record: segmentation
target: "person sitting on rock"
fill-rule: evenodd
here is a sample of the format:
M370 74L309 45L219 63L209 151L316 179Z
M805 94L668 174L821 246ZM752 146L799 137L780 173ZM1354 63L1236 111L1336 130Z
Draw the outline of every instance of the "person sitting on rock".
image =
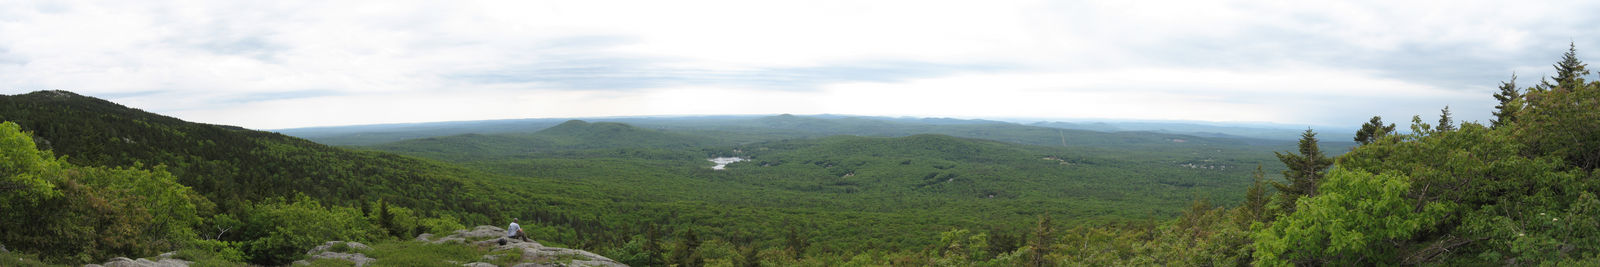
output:
M531 240L526 237L525 233L518 223L518 219L513 218L513 222L508 226L506 238L521 240L525 242L531 242Z

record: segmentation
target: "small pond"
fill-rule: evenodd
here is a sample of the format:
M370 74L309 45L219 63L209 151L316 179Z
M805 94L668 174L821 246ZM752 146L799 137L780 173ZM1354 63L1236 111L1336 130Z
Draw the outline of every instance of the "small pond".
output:
M719 157L717 158L707 159L717 165L711 167L715 170L721 170L725 169L726 165L732 163L736 162L745 161L745 159L737 157Z

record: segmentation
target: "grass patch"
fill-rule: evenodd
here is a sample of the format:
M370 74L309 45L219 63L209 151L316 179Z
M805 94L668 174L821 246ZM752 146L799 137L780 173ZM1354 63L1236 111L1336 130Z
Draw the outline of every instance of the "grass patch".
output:
M32 255L15 252L0 252L0 266L34 267L39 266L70 266L68 265L53 265L44 263L38 260L36 256Z
M355 263L350 261L339 259L318 259L309 261L311 267L353 267ZM294 266L302 266L300 265L291 265Z
M355 248L350 246L348 242L341 242L332 244L328 251L336 252L341 253L365 253L366 251L362 249Z
M224 263L239 263L245 261L245 254L238 248L242 245L238 242L228 242L212 240L201 240L196 242L191 246L176 251L172 258L200 263L204 262L208 264L207 266L244 266L243 264L225 265L221 265Z
M496 252L488 253L497 256L497 259L487 262L499 266L511 266L523 261L523 256L520 249L509 249Z
M224 260L213 258L204 259L195 261L188 266L193 267L245 267L250 265L244 263L238 262L232 262Z
M577 255L567 254L562 254L549 258L540 259L533 262L538 263L558 263L567 264L577 260L588 260L589 258Z
M486 254L485 250L476 247L452 244L429 244L417 242L395 241L388 241L372 245L372 250L364 253L369 257L379 259L368 266L431 266L458 265L466 263L481 261L482 256Z

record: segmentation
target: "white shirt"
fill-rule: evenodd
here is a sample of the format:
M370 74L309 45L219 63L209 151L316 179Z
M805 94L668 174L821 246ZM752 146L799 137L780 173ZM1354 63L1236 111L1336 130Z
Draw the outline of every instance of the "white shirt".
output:
M507 229L508 233L505 235L508 237L514 236L520 227L518 223L512 222Z

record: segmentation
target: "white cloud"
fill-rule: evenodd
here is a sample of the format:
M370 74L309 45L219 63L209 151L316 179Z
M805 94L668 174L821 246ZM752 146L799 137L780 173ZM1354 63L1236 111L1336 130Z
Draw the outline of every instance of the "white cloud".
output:
M1583 56L1600 42L1594 3L1470 1L1466 2L1356 1L1318 2L1244 1L583 1L322 2L314 1L223 2L84 2L0 3L0 85L9 93L61 88L195 121L266 128L373 123L538 117L618 116L623 115L821 113L965 117L1058 117L1267 121L1310 124L1351 124L1376 113L1398 120L1453 104L1458 118L1487 119L1490 87L1516 69L1530 85L1573 39Z

